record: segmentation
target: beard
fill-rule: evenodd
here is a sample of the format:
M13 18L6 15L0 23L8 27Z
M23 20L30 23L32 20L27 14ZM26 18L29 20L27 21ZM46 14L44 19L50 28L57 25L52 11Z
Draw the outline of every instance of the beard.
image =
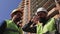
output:
M43 23L43 25L45 25L47 20L46 21L46 17L42 18L42 16L39 20L39 22Z
M20 21L22 19L20 18L15 18L14 21L16 23Z

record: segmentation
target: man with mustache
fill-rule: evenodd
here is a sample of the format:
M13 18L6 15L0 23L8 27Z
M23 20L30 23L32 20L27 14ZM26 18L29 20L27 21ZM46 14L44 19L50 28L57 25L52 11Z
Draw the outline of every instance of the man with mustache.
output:
M41 7L37 9L36 16L35 15L31 21L30 19L30 22L26 24L23 28L24 31L33 33L40 34L47 34L53 31L54 33L56 29L55 28L55 19L54 18L48 19L47 16L48 13L46 9L42 7ZM37 26L30 27L33 23Z
M0 34L23 34L22 31L22 27L21 29L22 23L22 17L23 13L22 10L18 9L14 9L11 13L11 19L7 20L5 20L2 24L0 28Z

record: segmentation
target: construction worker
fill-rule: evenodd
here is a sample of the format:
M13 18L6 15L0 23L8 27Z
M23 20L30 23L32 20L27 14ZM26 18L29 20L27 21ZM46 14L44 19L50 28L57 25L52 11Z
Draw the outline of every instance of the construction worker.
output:
M11 19L7 20L5 20L2 24L0 28L0 34L23 34L22 31L22 27L21 29L22 23L22 17L23 13L22 10L18 9L14 9L11 14Z
M36 17L35 15L31 21L30 19L30 22L26 24L23 28L23 31L34 33L39 34L51 34L55 32L56 31L55 26L55 19L54 18L48 19L47 15L48 13L46 9L42 7L40 8L38 8L36 13ZM37 25L30 27L33 23Z

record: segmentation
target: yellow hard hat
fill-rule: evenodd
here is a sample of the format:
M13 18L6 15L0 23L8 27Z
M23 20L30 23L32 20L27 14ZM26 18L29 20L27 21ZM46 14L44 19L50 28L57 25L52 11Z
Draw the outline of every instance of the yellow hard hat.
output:
M23 11L20 9L15 9L11 12L11 17L12 17L16 14L14 13L20 12L22 15Z

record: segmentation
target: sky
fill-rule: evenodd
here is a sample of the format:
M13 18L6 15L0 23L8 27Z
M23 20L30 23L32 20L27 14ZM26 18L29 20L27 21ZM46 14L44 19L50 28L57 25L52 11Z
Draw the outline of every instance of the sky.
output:
M10 19L10 14L13 9L17 8L19 4L21 1L22 0L0 0L0 23L5 20Z

